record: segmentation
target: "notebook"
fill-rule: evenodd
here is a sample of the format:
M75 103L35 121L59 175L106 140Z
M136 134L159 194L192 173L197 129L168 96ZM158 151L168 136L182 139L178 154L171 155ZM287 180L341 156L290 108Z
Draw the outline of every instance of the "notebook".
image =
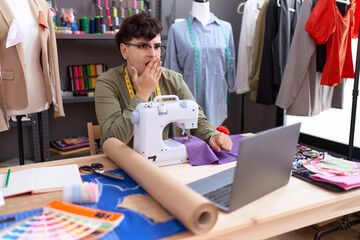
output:
M222 210L229 212L233 211L287 184L290 178L293 159L299 136L300 122L292 125L279 127L260 132L252 136L242 139L239 146L239 150L236 167L225 170L210 176L188 184L189 187L206 197ZM225 197L228 199L225 203L221 199ZM217 197L211 196L216 195Z
M7 179L7 174L0 174L0 190L5 198L17 195L28 193L34 194L55 191L61 191L64 186L72 184L78 184L82 183L81 177L78 168L78 164L70 164L68 165L56 166L35 168L31 168L14 172L11 172L9 179L8 185L9 186L5 187L6 177Z

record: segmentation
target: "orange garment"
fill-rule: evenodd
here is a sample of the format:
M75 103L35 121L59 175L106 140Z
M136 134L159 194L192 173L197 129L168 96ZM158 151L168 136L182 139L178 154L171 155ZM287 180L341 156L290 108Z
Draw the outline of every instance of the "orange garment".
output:
M319 0L315 6L305 26L305 30L309 33L314 42L319 45L327 43L326 61L322 72L321 85L335 86L341 82L341 78L354 78L354 72L351 48L351 39L354 22L354 4L350 4L347 11L343 17L336 5L336 0Z

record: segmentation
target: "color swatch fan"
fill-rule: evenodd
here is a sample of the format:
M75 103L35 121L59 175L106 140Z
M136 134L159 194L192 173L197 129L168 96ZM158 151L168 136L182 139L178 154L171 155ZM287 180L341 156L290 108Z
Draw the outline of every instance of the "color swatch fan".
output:
M124 217L123 214L89 208L78 205L55 200L44 206L43 212L20 224L12 227L6 230L0 234L0 239L85 239L98 239L104 236L120 224Z

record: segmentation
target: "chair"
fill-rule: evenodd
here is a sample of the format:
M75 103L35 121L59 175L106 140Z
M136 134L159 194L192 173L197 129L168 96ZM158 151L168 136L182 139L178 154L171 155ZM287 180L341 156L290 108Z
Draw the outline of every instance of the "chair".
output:
M87 122L87 128L89 141L90 153L91 155L95 155L96 154L96 150L95 141L97 139L101 139L101 133L99 125L93 125L92 122Z

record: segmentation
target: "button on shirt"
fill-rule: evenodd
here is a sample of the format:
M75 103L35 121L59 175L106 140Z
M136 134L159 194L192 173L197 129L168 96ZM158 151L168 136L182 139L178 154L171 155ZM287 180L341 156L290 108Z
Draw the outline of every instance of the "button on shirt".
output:
M199 73L198 84L198 90L196 84L196 71L195 52L186 20L171 25L168 35L167 49L165 61L165 67L173 70L182 73L186 82L194 96L197 102L204 110L204 112L210 122L216 126L220 126L227 117L227 96L228 92L227 73L227 58L225 37L221 25L224 28L229 47L231 58L230 63L229 92L235 91L235 52L232 28L229 22L220 20L211 13L211 19L204 29L201 22L190 12L189 16L198 51L198 69Z

